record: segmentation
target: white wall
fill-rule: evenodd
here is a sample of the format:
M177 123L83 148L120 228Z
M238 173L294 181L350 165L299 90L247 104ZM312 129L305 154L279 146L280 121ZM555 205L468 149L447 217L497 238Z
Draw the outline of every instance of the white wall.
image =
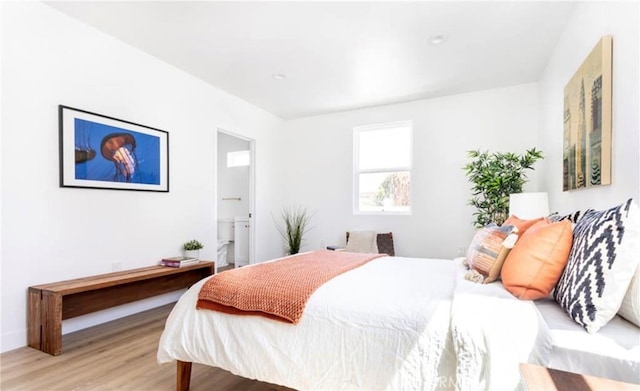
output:
M3 190L2 189L2 181L0 176L0 281L3 281L2 262L2 258L3 248L2 244L3 240L2 213L3 204L2 199ZM2 138L2 124L1 120L4 116L4 112L2 102L4 93L0 92L0 151L4 150L3 149ZM0 51L0 87L2 82L3 66L3 54L1 49ZM3 30L4 29L0 28L0 49L3 41ZM0 4L0 23L3 19L3 8ZM2 158L0 158L0 175L2 172ZM0 314L2 314L2 300L0 297ZM0 320L0 336L2 335L2 324ZM2 351L1 344L0 346L0 353ZM0 289L0 295L2 292L0 287ZM2 343L0 338L0 344Z
M28 286L112 271L112 262L121 262L124 269L152 265L163 256L179 254L181 243L195 237L205 243L201 258L213 259L216 252L215 170L216 130L222 128L256 140L257 179L256 222L258 259L275 257L279 249L273 244L277 234L270 219L261 219L261 211L273 202L273 141L272 132L282 123L278 118L75 20L41 3L1 2L2 101L1 190L1 240L0 262L2 274L1 352L26 345L26 299ZM170 193L161 193L58 188L58 120L57 107L62 104L170 131ZM76 329L175 299L174 294L63 322L66 332Z
M563 213L584 208L607 208L621 203L630 197L638 198L640 194L639 146L640 141L639 112L640 103L639 30L639 2L585 2L577 5L555 49L539 82L540 114L540 142L548 157L540 167L543 180L542 186L550 193L550 208ZM613 35L613 72L612 185L562 192L563 118L563 95L564 87L603 35Z
M474 149L522 153L527 149L538 145L537 96L537 84L527 84L518 86L407 103L288 121L278 135L281 144L287 146L287 152L278 156L278 170L285 176L285 182L280 183L282 204L293 203L308 207L314 213L312 225L303 249L315 249L331 244L345 244L344 231L356 229L372 229L380 232L393 231L395 240L396 254L401 256L453 258L457 255L459 248L466 248L473 234L473 208L466 205L471 195L470 186L462 168L468 162L466 151ZM352 168L353 128L356 126L413 119L414 127L414 154L412 184L413 212L411 216L378 216L354 215L352 209ZM534 172L526 189L537 191ZM278 215L278 206L274 206L274 215Z

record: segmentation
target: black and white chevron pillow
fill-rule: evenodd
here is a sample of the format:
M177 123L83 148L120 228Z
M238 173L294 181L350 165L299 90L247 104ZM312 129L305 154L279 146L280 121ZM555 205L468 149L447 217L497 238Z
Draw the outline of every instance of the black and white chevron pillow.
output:
M557 212L549 216L547 218L553 222L556 222L564 220L567 220L574 224L578 222L587 212L592 211L594 210L592 209L589 209L585 210L578 210L566 215L561 215L557 213Z
M574 240L567 265L554 291L555 299L569 316L584 327L590 333L595 333L610 320L614 317L620 306L640 260L640 210L630 198L627 202L613 208L602 211L588 211L578 221L574 229Z

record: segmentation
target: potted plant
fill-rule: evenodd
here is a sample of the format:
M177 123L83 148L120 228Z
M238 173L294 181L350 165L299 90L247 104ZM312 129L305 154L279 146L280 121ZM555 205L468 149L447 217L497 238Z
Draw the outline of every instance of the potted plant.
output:
M509 200L509 195L515 193L521 193L523 186L527 180L525 170L533 170L533 164L538 160L543 158L543 153L534 147L521 156L513 153L492 153L476 150L468 151L468 156L472 159L464 168L466 175L472 183L472 197L468 203L476 208L474 226L480 228L492 222L501 225L508 216Z
M299 253L304 235L309 229L308 225L311 217L307 214L307 209L299 207L290 206L283 208L281 216L283 224L277 226L280 233L286 243L286 250L290 256L291 255Z
M185 257L199 259L199 250L205 247L204 246L200 241L194 239L184 243L183 245L183 249L185 254Z

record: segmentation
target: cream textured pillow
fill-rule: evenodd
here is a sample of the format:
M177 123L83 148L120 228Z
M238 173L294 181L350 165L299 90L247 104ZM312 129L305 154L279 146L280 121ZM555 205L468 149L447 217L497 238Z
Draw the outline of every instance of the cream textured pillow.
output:
M620 309L617 313L629 321L640 327L640 265L636 270L636 271L622 302ZM638 254L639 258L640 254Z
M353 231L349 233L349 238L346 245L346 252L367 253L372 253L377 254L378 250L376 241L377 237L377 233L374 231Z
M467 262L470 268L484 277L483 283L493 282L499 277L503 262L515 242L517 229L514 225L503 225L502 227L492 224L477 231L467 252Z

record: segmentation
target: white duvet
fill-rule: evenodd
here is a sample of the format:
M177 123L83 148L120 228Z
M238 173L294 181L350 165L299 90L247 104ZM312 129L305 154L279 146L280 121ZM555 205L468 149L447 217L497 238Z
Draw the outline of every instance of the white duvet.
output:
M462 280L460 263L444 260L392 257L383 257L336 277L318 289L311 297L299 325L293 325L257 316L235 316L208 310L195 310L197 295L204 280L195 285L183 295L169 316L160 341L157 358L160 363L179 360L219 367L241 376L304 390L371 390L516 389L520 378L517 366L519 362L545 363L548 338L543 321L536 325L538 314L532 304L515 299L497 284L479 285Z
M549 361L552 349L552 340L550 332L543 318L537 310L533 301L522 301L517 299L508 292L499 281L489 284L477 284L464 279L465 270L459 267L456 272L456 286L454 290L451 314L451 328L457 363L456 390L509 390L522 388L519 363L528 363L546 366Z

